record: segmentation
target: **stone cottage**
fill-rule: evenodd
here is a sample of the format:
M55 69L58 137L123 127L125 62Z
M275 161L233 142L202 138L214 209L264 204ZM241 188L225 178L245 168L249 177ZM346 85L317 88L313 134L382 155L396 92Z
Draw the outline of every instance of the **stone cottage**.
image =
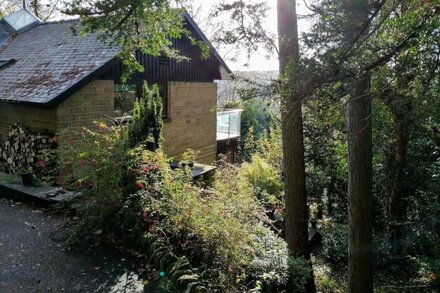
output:
M208 60L201 59L201 51L186 38L173 41L176 48L189 57L189 61L177 62L164 56L155 57L137 52L137 60L145 67L145 72L135 75L125 85L120 82L123 66L117 56L119 49L110 47L101 43L95 34L84 36L75 35L72 30L73 21L49 22L43 23L25 8L0 20L0 137L7 134L9 126L17 122L27 126L36 131L58 132L70 127L91 126L94 120L123 115L140 89L144 81L159 85L164 105L164 149L170 157L178 157L188 148L199 151L198 162L211 163L216 159L216 115L217 87L213 80L228 79L230 71L225 63L214 50ZM189 15L185 14L186 26L197 39L208 42L205 36Z

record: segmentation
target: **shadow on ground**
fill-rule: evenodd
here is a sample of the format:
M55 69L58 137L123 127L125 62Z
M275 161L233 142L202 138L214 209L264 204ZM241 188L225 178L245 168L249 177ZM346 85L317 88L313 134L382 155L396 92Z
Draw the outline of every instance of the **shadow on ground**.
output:
M52 214L30 206L6 200L0 199L0 291L9 293L18 292L22 293L31 292L144 292L144 286L152 276L151 270L143 263L144 259L128 256L111 247L78 247L72 248L65 245L59 236L59 232L64 223L64 219L60 216Z

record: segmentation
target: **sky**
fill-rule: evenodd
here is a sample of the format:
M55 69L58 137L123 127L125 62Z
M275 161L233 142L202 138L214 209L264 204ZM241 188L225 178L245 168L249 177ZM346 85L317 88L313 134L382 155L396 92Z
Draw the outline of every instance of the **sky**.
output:
M257 52L253 53L250 59L247 58L246 54L239 56L235 56L238 61L233 61L228 58L224 59L232 71L253 71L278 70L279 66L278 61L278 57L274 54L267 58L268 53L263 49L261 49ZM268 0L267 3L270 8L265 24L265 28L270 32L276 35L277 31L277 21L276 0ZM193 3L201 6L203 10L208 11L212 7L215 2L222 1L220 0L194 0ZM297 13L300 15L307 15L308 10L302 0L297 0ZM298 24L300 33L306 30L309 26L306 20L302 20L300 19ZM226 50L220 48L218 51L221 56L225 56ZM203 23L200 23L202 30L207 31Z
M263 48L252 54L249 60L246 54L239 52L245 52L245 47L240 51L234 51L231 53L228 48L218 48L219 53L225 60L230 69L234 71L253 71L278 70L278 59L275 53L269 56ZM277 34L277 17L276 4L277 0L267 0L270 9L265 22L265 29L269 32L275 35ZM210 11L217 3L226 2L225 0L191 0L192 7L200 7L201 11L200 15L208 15ZM209 39L210 32L209 25L210 19L198 20L196 16L196 21L208 37ZM306 15L308 12L303 0L297 0L297 13L300 15ZM308 21L299 19L299 29L300 33L308 28ZM21 6L22 0L5 0L7 1L15 3ZM47 0L42 0L42 2L47 2L49 3L53 1Z

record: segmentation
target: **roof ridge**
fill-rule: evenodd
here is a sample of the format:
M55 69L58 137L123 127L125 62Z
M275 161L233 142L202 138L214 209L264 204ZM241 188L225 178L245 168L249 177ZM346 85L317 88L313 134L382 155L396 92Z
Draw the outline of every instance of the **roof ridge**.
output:
M39 24L40 25L48 25L55 24L72 23L79 22L80 20L79 18L76 18L72 19L66 19L56 20L46 21Z

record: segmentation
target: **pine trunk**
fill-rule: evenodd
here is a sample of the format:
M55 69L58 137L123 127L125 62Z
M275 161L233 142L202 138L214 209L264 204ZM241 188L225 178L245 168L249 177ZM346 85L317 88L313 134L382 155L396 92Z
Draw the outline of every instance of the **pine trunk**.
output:
M349 292L354 293L373 292L373 262L372 223L372 152L371 129L371 100L367 93L369 89L368 80L363 80L357 87L357 95L353 95L347 106L348 158L349 176L348 185L349 207Z
M304 151L303 134L302 105L301 100L305 97L297 97L295 93L288 90L289 85L283 84L283 107L282 112L283 140L284 166L285 202L285 225L286 239L290 252L296 257L302 257L310 261L310 256L308 236L308 216ZM280 74L294 74L298 64L299 56L299 50L298 33L296 9L296 1L292 0L278 0L278 28L280 51ZM312 270L310 277L307 281L306 288L306 292L316 292ZM286 73L286 69L293 66L293 72Z
M348 209L349 219L349 276L348 293L373 293L373 271L372 214L372 139L371 112L371 98L369 92L369 78L360 76L357 80L348 85L350 96L347 107L348 162L349 173L348 180L348 189L349 205ZM348 33L347 42L351 44L362 31L364 25L368 19L368 0L346 0L347 8L347 29Z
M390 190L389 189L390 197L390 224L391 244L393 253L399 255L405 253L404 236L404 229L405 227L403 223L406 221L406 199L407 201L406 189L404 185L404 176L406 160L406 156L408 143L407 133L408 131L406 122L408 121L409 112L405 113L401 113L404 115L395 118L395 134L394 151L391 165L389 178Z

